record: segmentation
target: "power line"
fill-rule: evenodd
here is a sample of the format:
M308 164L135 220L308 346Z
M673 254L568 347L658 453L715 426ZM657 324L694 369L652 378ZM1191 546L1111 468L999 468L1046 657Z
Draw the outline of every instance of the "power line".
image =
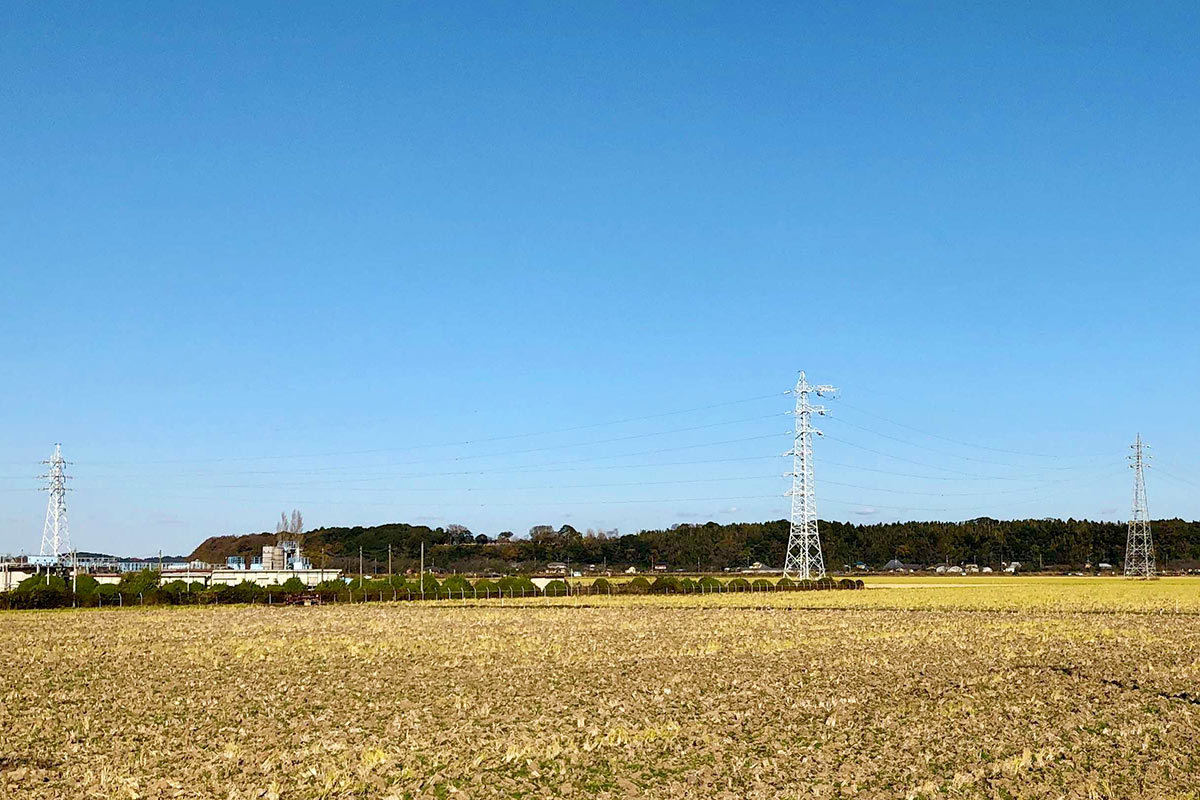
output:
M378 480L390 477L402 478L464 476L488 474L503 474L513 472L537 472L580 471L596 469L629 468L629 465L601 465L563 470L553 469L539 469L543 467L555 467L565 464L577 464L613 458L625 458L720 446L745 442L779 438L779 433L769 433L755 436L632 452L596 456L549 462L533 465L525 465L517 469L511 468L495 468L480 470L421 473L412 473L380 476ZM673 465L696 463L717 463L747 460L774 459L778 456L757 457L678 462ZM279 471L240 473L234 474L290 474L291 471ZM632 465L642 467L669 466L674 464L662 464ZM362 479L349 479L354 482ZM319 483L328 483L332 481L322 481ZM210 473L219 475L226 473Z
M393 462L378 466L391 467L444 463L455 463L472 460L506 457L574 448L580 448L690 432L777 418L781 413L768 414L672 429L642 433L604 439L488 453L476 453L436 458ZM193 475L268 474L312 474L336 472L356 469L361 466L352 464L326 467L307 467L294 469L230 471L203 471L174 473L181 476ZM749 439L729 440L730 442L745 441L760 437L750 437ZM778 434L769 434L772 438Z
M901 489L892 489L839 482L823 479L824 484L871 491L896 494L941 497L965 497L1016 494L1030 492L1046 491L1047 487L1044 483L1033 486L1014 489L979 492L924 492ZM1047 482L1053 485L1061 485L1098 477L1108 477L1116 474L1110 469L1098 475L1092 475Z
M672 485L747 480L763 480L777 477L776 474L746 476L726 476L715 478L701 478L659 481L640 481L539 486L477 487L342 487L339 491L393 492L401 491L422 492L475 492L498 491L549 491L556 490L668 485ZM266 485L219 485L208 487L197 487L208 489L286 489L306 486L310 488L325 488L319 484L270 484Z
M778 500L778 494L766 495L712 496L681 498L657 498L609 500L559 501L539 501L518 503L500 502L482 502L478 503L464 502L380 502L325 500L309 498L276 498L269 501L289 504L318 506L327 505L342 505L384 507L447 508L528 507L549 505L558 506L613 505L648 503L707 502L735 500L767 499ZM209 497L165 493L160 496L176 499L187 499L207 502L213 499Z
M892 471L839 462L824 460L824 464L862 471L877 473L901 477L917 478L926 480L949 481L982 481L986 480L1009 481L1020 481L1024 482L1039 480L1038 478L1015 476L1003 476L983 475L972 473L964 473L960 475L944 476L934 476Z
M983 477L979 474L906 458L871 448L837 437L826 435L824 438L870 453L903 462L928 468L970 477ZM1063 470L1081 469L1094 465L1088 464L1054 467L1042 467L1045 469L1058 471ZM1000 479L993 475L992 479Z
M519 474L553 474L567 472L584 472L619 469L627 470L682 466L774 460L778 458L778 454L770 455L714 459L705 459L637 464L595 465L580 467L566 467L543 469L535 465L528 467L502 468L462 471L400 473L385 473L367 477L345 478L335 478L324 480L295 482L275 485L298 486L321 486L331 484L359 483L389 480L401 480L440 477L470 477L488 475Z
M1200 485L1190 479L1165 471L1163 467L1164 462L1156 459L1156 463L1153 467L1155 474L1161 475L1196 488L1200 488ZM1179 465L1167 461L1174 467ZM1149 464L1146 468L1150 468Z
M929 447L881 432L871 428L843 419L830 417L835 421L875 435L919 449L938 454L973 462L1016 469L1023 469L1023 466L1002 462L971 457ZM1042 467L1046 469L1062 469L1071 467Z
M778 398L782 394L777 392L701 406L674 410L647 415L539 431L427 444L413 445L398 447L302 454L278 454L237 457L220 457L204 459L181 459L123 462L115 461L87 462L91 465L105 465L209 463L287 459L322 458L365 455L389 452L403 452L421 449L474 445L493 442L550 435L698 412L771 398Z
M849 507L866 507L903 511L923 511L942 512L958 514L970 514L974 516L990 513L989 509L984 509L977 506L973 507L928 507L908 505L899 506L878 504L873 502L852 501L825 498L821 501ZM1008 504L1008 505L1018 507L1030 505L1046 501L1048 497L1044 494L1041 496ZM1051 488L1047 488L1048 493Z
M994 452L1043 458L1057 458L1073 457L1059 454L1036 453L1032 452L992 447L969 442L926 431L907 424L899 422L873 412L871 412L839 399L839 405L846 407L888 423L914 432L922 435L967 447ZM1098 452L1094 457L1106 455Z
M1194 482L1165 471L1160 466L1155 468L1155 473L1183 483L1196 488L1200 488L1200 484Z

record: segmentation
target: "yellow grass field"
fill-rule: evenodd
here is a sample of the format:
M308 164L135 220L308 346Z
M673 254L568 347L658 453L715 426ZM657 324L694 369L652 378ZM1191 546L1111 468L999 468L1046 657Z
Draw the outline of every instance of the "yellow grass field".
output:
M0 798L314 798L645 797L734 798L854 797L1200 797L1200 580L1020 579L871 579L867 591L382 604L314 607L197 607L0 613Z

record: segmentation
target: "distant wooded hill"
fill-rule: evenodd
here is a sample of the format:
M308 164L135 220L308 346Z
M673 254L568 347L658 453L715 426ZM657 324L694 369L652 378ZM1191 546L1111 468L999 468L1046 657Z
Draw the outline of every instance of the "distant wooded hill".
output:
M787 520L750 523L681 525L663 530L648 530L626 535L582 533L571 527L535 526L525 538L479 536L460 526L437 528L397 523L369 527L323 528L304 533L304 550L315 564L357 570L360 546L369 572L384 569L391 545L394 571L415 567L423 541L426 545L426 564L440 569L475 572L532 569L548 561L647 568L654 563L673 568L712 570L743 567L755 561L774 567L781 567L788 533ZM963 522L912 522L863 525L822 521L821 533L827 566L833 571L860 561L877 568L893 558L909 563L973 563L996 566L1002 561L1021 561L1027 568L1080 567L1086 562L1120 564L1124 561L1125 523L1051 519L1005 520L982 518ZM1152 528L1159 564L1200 562L1200 522L1173 519L1153 521ZM220 564L230 555L259 556L262 545L275 542L275 533L210 537L190 557Z

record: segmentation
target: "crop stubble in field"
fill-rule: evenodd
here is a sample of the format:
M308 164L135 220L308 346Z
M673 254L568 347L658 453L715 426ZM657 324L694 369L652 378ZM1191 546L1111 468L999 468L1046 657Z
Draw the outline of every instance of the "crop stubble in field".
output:
M0 617L0 667L6 684L0 709L0 794L24 797L529 797L1045 796L1193 796L1200 788L1200 703L1193 693L1200 684L1200 617L1184 614L1007 613L994 611L790 610L738 607L762 599L721 597L533 606L390 604L302 609L232 607L111 611L11 613Z

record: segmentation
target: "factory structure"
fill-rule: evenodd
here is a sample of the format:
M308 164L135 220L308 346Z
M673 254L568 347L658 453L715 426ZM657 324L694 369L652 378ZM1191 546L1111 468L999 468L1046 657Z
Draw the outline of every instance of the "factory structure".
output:
M224 565L216 565L201 561L189 561L178 559L117 559L69 554L21 556L0 561L0 592L14 589L26 578L40 574L51 574L68 579L74 575L89 575L100 583L118 584L124 574L150 569L160 572L159 582L163 585L179 580L189 583L197 582L207 586L232 585L249 582L264 586L279 585L294 577L310 587L327 581L342 579L342 570L317 568L304 556L297 542L291 540L263 546L262 554L248 560L240 556L229 557Z
M252 558L249 563L241 556L228 557L224 566L210 570L207 580L196 578L207 585L234 584L249 581L263 586L281 584L291 578L298 578L310 587L326 581L342 578L342 570L314 568L310 560L303 555L299 542L293 539L284 539L273 545L263 545L261 556ZM162 578L163 582L188 578L177 577L164 572ZM189 574L195 571L188 569Z
M279 585L294 577L310 587L326 581L342 579L342 571L335 569L314 569L310 560L303 555L298 528L280 533L275 545L263 545L261 555L247 559L240 556L229 557L224 565L177 558L121 558L91 554L79 555L71 546L67 522L66 483L70 476L64 472L69 463L63 458L60 445L56 445L52 457L43 463L49 466L48 472L40 477L48 480L49 499L40 550L37 555L25 555L0 559L0 592L13 590L24 580L35 575L46 574L67 578L77 575L89 575L101 584L119 582L124 574L150 569L160 572L160 585L180 580L190 583L197 582L206 586L235 585L246 581L263 586Z

